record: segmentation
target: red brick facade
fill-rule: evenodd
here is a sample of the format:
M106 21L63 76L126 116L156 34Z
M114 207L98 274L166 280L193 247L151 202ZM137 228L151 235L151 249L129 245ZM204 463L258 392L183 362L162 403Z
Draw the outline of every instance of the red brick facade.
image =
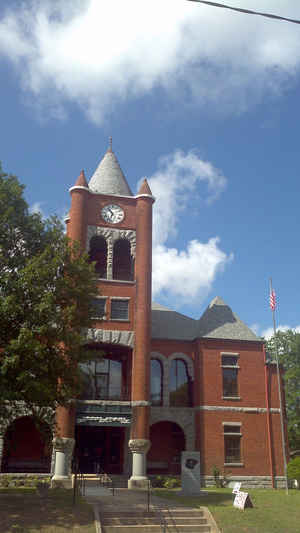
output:
M75 409L60 408L56 414L61 437L72 439L76 433L76 447L80 446L86 464L93 468L96 452L83 434L99 437L98 452L102 447L101 460L107 470L131 473L131 454L128 449L128 439L133 453L140 453L138 447L143 445L146 454L148 437L153 440L148 456L148 473L180 473L180 454L182 450L199 451L201 460L201 474L204 484L211 481L214 466L245 483L265 486L280 485L284 473L276 369L274 365L266 365L263 343L234 315L229 307L219 299L214 300L199 322L159 306L151 308L152 207L154 199L145 180L136 196L92 189L88 186L83 171L71 190L71 208L67 223L67 231L70 238L80 242L83 249L89 252L93 237L100 238L105 263L103 276L98 279L99 297L105 299L105 315L95 319L89 343L107 353L107 363L119 369L112 382L108 371L100 371L96 377L101 385L107 380L107 392L95 396L96 409L118 411L117 415L110 414L111 427L103 414L94 416L93 429L82 431L80 424L91 424L89 417L76 417ZM116 244L120 239L127 240L133 267L132 279L113 279ZM104 158L105 172L112 173L112 182L128 187L110 149ZM156 389L156 397L152 396L150 363L151 358L157 361ZM113 319L113 304L120 299L125 306L125 316ZM224 389L224 374L233 380L234 388L232 398ZM122 425L122 412L127 409L131 412L130 424L118 430L116 424ZM116 386L117 378L122 381L117 394L110 392L109 386ZM120 220L112 218L114 208L121 209ZM106 206L112 219L105 220L102 211ZM93 409L93 401L88 399L87 405ZM91 462L87 463L88 454L93 455ZM118 442L122 449L118 454ZM226 455L232 459L226 462Z

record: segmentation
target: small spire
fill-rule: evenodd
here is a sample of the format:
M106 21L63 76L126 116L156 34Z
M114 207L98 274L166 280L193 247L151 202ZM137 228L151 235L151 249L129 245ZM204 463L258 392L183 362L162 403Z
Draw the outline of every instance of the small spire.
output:
M79 175L75 184L75 186L79 186L88 187L88 186L85 175L84 170L81 170L80 175Z
M109 140L109 144L107 152L112 152L112 138L110 135Z
M142 183L140 188L138 192L138 195L147 195L152 196L152 193L146 178L145 178Z

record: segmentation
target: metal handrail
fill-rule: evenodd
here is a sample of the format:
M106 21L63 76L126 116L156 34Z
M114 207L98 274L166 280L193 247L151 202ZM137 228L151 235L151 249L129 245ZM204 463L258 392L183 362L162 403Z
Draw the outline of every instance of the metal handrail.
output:
M75 465L74 481L73 486L73 505L75 505L78 494L86 495L85 494L85 480L83 472L79 469L78 462Z
M99 475L99 482L100 486L104 486L105 487L109 485L111 485L112 493L113 497L115 494L115 487L113 479L100 467L98 470L97 474Z
M175 530L178 533L180 533L180 531L177 526L175 522L174 518L171 512L169 507L166 507L166 510L169 518L172 525L173 531Z
M167 531L171 531L160 506L156 503L155 505L153 502L153 498L151 495L152 488L151 481L152 480L148 480L147 501L147 508L149 513L150 507L150 503L158 519L159 523L162 533L167 533ZM171 520L173 526L178 533L180 533L175 523L172 515L169 508L167 508L168 514Z

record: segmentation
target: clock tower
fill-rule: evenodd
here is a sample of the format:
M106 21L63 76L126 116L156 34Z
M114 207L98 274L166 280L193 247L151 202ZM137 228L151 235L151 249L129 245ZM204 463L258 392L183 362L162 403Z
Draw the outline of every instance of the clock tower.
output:
M89 368L89 372L93 372L93 391L77 403L76 409L59 408L57 414L58 437L56 448L56 465L54 478L61 479L69 474L69 458L74 441L79 455L85 449L92 457L95 464L95 456L90 442L95 441L101 451L101 467L117 471L117 462L126 462L123 456L118 459L117 454L131 453L132 459L127 461L127 470L130 474L129 487L142 487L146 485L146 455L150 446L149 435L149 401L151 318L152 225L152 207L154 199L148 184L144 179L137 195L133 195L114 153L110 139L108 150L88 183L83 170L71 190L71 207L67 223L67 234L73 241L78 241L95 264L98 292L95 296L95 319L92 327L87 333L87 342L91 349L95 349L95 366ZM97 350L104 354L103 358L96 361ZM86 458L85 469L94 469ZM93 413L94 417L88 416L86 412ZM123 473L121 466L118 473Z

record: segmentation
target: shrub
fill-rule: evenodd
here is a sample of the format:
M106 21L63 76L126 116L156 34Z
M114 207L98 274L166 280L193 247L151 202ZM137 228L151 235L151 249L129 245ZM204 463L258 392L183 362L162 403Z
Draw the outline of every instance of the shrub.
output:
M300 457L295 457L295 458L291 460L288 464L287 469L287 474L289 479L293 479L297 480L299 489L300 487Z
M159 475L152 478L151 483L154 488L165 488L170 489L181 486L181 482L180 478L176 477L166 476L161 476Z
M156 476L151 479L151 481L152 487L157 488L162 488L164 485L164 478L161 476Z
M0 478L0 486L3 488L8 488L12 480L12 476L6 475L2 475Z
M174 488L179 487L181 486L181 482L180 478L174 477L166 477L164 481L164 488L170 489Z
M216 487L221 488L225 488L229 481L228 476L230 476L230 474L226 474L225 472L225 470L221 476L221 471L215 464L212 469L212 472L214 479Z

